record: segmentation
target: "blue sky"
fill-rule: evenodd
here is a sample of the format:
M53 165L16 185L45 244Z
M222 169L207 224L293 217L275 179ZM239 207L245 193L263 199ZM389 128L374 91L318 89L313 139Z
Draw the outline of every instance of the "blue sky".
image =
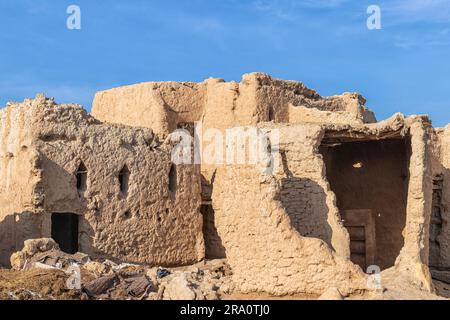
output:
M376 112L378 119L385 119L397 111L407 114L428 113L435 125L440 127L450 121L450 0L272 0L163 0L103 0L99 1L77 0L1 0L0 8L0 106L11 100L20 101L39 92L55 97L58 102L81 103L89 110L95 91L145 81L201 81L210 76L239 81L242 74L255 71L267 72L278 78L297 80L316 90L322 95L331 95L349 91L358 91L368 99L367 105ZM66 26L66 9L71 3L80 6L82 14L82 30L68 30ZM382 13L382 30L367 30L367 7L371 4L379 5Z

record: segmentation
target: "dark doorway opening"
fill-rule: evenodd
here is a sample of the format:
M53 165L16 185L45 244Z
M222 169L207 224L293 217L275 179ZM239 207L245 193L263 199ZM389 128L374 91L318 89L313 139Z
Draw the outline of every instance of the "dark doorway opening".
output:
M203 231L205 246L205 255L206 259L221 259L226 258L226 253L221 239L218 233L217 229L215 225L215 215L214 210L211 204L203 204L201 207L201 212L203 216Z
M411 153L410 139L401 137L379 140L360 141L352 138L328 139L326 135L320 149L325 162L327 178L333 191L336 195L337 204L343 223L350 235L352 261L364 268L372 264L379 266L382 270L393 266L404 244L403 230L406 224L406 213L409 178L409 161Z
M52 230L51 228L52 237L58 244L63 252L71 254L78 252L78 215L71 213L53 213L51 218L52 222Z

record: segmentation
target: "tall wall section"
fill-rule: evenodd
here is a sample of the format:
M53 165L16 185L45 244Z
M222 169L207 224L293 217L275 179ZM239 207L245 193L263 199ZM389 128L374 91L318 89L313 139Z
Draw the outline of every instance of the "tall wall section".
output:
M41 177L39 171L35 169L38 157L32 136L31 123L31 110L24 105L20 106L10 105L0 111L0 129L1 133L0 142L0 265L8 265L10 255L15 249L23 244L23 240L36 237L39 233L39 220L34 211L35 207L41 200L40 195L36 193L36 186Z
M174 166L171 161L172 146L159 143L150 129L133 128L120 125L106 125L88 115L79 105L57 105L51 100L41 97L16 106L28 110L26 121L31 131L30 143L34 148L36 156L32 170L38 177L33 190L40 200L30 207L36 219L24 226L13 222L11 230L32 229L36 231L35 237L52 237L52 216L64 213L77 214L79 219L78 242L79 250L95 257L155 265L182 265L196 262L204 258L204 245L202 231L202 218L200 212L200 181L199 168L191 165ZM86 185L81 191L77 186L77 172L82 162L86 172ZM126 167L129 174L126 183L126 190L122 190L118 174ZM22 243L16 243L15 247L7 248L4 259L13 251L21 249ZM8 216L14 213L7 208L2 208ZM17 174L16 179L23 179L23 175ZM35 198L22 194L30 201Z
M264 171L264 165L225 165L217 168L213 190L212 203L215 213L217 229L225 247L228 261L233 270L233 280L243 292L263 291L278 295L301 293L320 294L329 287L336 287L345 293L367 289L365 277L360 269L347 260L349 247L348 235L339 220L334 196L326 181L323 161L317 151L323 132L321 126L303 125L283 127L261 127L261 133L270 137L272 130L280 130L280 145L273 161L277 164L272 175Z
M430 265L434 267L448 269L450 268L450 126L443 128L437 129L433 132L434 136L432 147L433 173L432 172L433 184L433 195L432 212L430 228Z

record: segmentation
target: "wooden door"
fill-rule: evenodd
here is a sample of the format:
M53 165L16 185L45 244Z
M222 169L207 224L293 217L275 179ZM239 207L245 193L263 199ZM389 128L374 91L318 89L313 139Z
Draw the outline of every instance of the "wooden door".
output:
M366 272L367 267L375 264L376 250L376 243L375 220L371 210L365 209L356 209L354 210L346 210L341 213L344 222L343 222L349 233L350 239L350 243L351 261L361 267Z

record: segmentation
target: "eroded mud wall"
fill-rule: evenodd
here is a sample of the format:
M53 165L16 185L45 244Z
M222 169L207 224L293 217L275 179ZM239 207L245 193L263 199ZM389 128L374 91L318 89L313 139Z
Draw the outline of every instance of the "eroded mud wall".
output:
M39 173L35 171L37 155L33 145L30 117L31 110L25 107L8 106L0 111L0 128L1 132L0 141L0 265L9 266L9 256L21 245L25 239L34 238L39 235L41 217L34 213L34 208L41 200L39 195L35 194L35 187L39 177Z
M152 128L154 132L162 137L177 129L177 124L182 123L189 123L200 120L203 111L205 95L205 84L165 82L149 82L98 92L93 102L92 113L97 119L110 123L119 123L134 126Z
M273 174L264 174L260 167L253 165L234 165L222 166L217 169L212 199L215 212L217 229L227 253L228 261L233 268L234 280L243 292L262 291L280 295L292 293L320 293L330 286L335 286L344 292L365 288L365 278L360 269L341 256L348 256L348 235L339 220L334 202L334 198L325 179L324 165L317 151L322 132L321 126L307 126L282 127L280 151L276 156L279 165ZM332 252L331 247L339 253Z
M158 142L150 129L143 129L114 125L105 125L88 115L79 105L58 105L42 96L13 107L28 110L26 122L31 131L31 142L35 149L33 159L21 159L20 165L33 164L31 171L38 179L32 183L26 175L30 171L14 172L17 180L22 182L25 189L16 188L14 192L18 199L24 198L37 220L25 224L16 219L7 228L16 232L35 231L32 236L28 234L27 238L52 237L52 215L72 213L78 216L78 238L79 250L98 258L158 265L182 265L196 262L204 258L204 247L200 206L200 176L198 166L188 165L173 166L171 159L172 145ZM77 172L81 166L86 176L82 189L77 184ZM14 247L9 247L3 258L8 260L11 253L22 248L23 240ZM120 183L119 176L126 166L128 174L125 187ZM3 207L4 212L11 214L19 211ZM27 193L26 182L34 193ZM13 193L8 193L9 198L14 199Z
M79 241L81 250L94 256L155 265L179 265L193 263L203 258L204 250L200 209L200 178L198 167L191 165L174 166L171 161L170 147L158 146L151 131L147 129L135 129L127 127L102 124L86 114L84 110L71 106L56 106L52 109L42 108L36 110L39 119L38 146L43 174L43 179L40 186L45 192L43 233L50 234L50 213L72 212L80 215ZM87 171L86 189L81 192L76 188L75 172L82 161ZM126 166L128 173L126 192L120 189L119 173Z
M430 224L430 265L439 268L450 268L450 125L445 128L435 130L432 148L433 172L432 171L433 185L433 193L432 212Z

